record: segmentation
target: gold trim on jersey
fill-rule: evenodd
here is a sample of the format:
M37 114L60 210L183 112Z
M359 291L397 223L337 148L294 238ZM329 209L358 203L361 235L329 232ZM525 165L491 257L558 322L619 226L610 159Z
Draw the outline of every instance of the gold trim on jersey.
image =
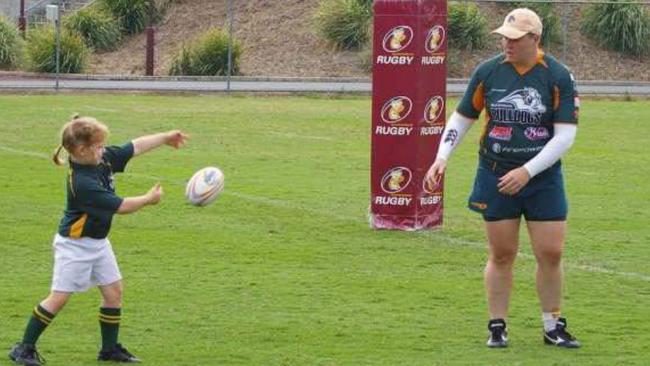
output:
M556 111L559 109L560 105L560 91L557 85L556 84L553 88L553 110Z
M68 176L68 181L70 189L71 194L74 196L76 196L73 180L74 171L71 166L69 169Z
M74 238L80 238L83 230L83 228L86 222L88 217L88 213L84 213L80 218L71 225L69 237Z
M472 96L472 105L477 112L481 114L481 112L485 106L484 87L482 80L477 86Z

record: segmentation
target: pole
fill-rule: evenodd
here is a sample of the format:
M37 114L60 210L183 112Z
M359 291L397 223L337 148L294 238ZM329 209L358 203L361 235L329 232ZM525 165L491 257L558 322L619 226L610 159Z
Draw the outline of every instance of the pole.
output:
M20 0L20 14L18 22L18 27L24 39L26 35L26 27L25 6L25 0Z
M230 93L230 87L232 72L232 57L233 23L233 19L232 0L228 0L227 10L228 14L229 31L228 52L227 78L227 93Z
M154 21L154 2L153 0L149 2L149 18L148 25L146 29L146 57L145 74L148 76L153 76L154 72L155 41L155 29L153 25Z
M561 19L563 37L562 54L562 61L566 63L567 61L567 50L568 36L568 32L569 12L571 11L570 4L566 3L563 8L563 11Z
M154 55L155 31L153 26L149 25L146 30L146 76L153 76L154 72Z
M55 90L59 91L60 63L60 52L61 54L60 45L60 19L61 11L60 13L61 5L61 0L58 0L56 18L55 22L56 32L56 73L55 86Z

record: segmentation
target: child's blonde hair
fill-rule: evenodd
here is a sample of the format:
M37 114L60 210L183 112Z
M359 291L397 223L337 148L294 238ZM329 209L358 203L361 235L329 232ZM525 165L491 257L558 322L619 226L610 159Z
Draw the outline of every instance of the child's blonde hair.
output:
M70 121L64 125L61 131L61 143L54 152L53 161L56 165L63 165L63 161L59 157L62 149L65 149L70 155L74 155L77 148L84 145L88 146L106 139L109 133L108 128L102 123L91 117L82 117L78 115L74 115Z

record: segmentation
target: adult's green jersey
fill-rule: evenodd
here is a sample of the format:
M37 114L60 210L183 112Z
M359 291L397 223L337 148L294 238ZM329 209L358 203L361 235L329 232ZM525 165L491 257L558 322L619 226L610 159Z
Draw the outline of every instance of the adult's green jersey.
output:
M488 160L510 167L519 167L538 154L553 136L553 123L568 123L577 124L578 118L579 101L574 78L567 67L553 57L539 51L536 64L528 70L521 70L505 60L505 54L500 54L480 64L473 73L467 89L456 111L466 117L477 119L484 108L486 119L480 141L479 155Z

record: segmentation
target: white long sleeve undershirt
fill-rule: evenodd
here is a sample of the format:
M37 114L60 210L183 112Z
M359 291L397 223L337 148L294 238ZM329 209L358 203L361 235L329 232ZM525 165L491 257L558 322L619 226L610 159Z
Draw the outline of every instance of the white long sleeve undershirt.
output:
M473 124L474 120L461 115L455 111L453 112L448 121L442 135L442 139L439 146L436 158L448 161L453 151Z
M543 171L547 169L558 161L569 149L573 145L577 131L577 125L565 123L556 123L554 126L554 135L537 155L523 165L528 172L531 178Z

